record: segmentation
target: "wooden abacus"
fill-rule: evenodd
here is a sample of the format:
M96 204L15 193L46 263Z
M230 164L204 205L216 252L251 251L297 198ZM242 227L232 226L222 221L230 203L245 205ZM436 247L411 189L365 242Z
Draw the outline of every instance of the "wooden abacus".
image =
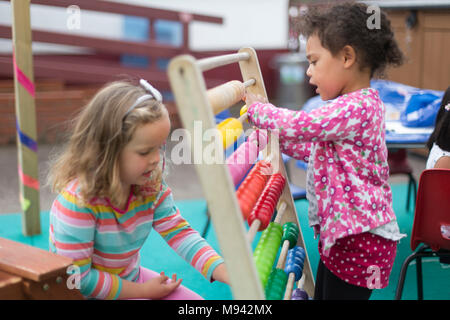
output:
M244 96L246 90L252 93L267 97L265 88L256 53L253 48L242 48L236 53L197 60L189 55L182 55L174 58L169 62L168 75L177 106L178 111L185 129L194 137L194 127L196 121L201 121L203 130L216 128L214 115L238 103ZM256 232L261 229L259 225L252 223L248 235L246 233L241 210L236 195L235 184L226 165L218 163L211 164L200 161L196 166L197 173L200 179L222 254L226 264L230 280L230 284L234 299L264 299L265 295L261 280L258 275L251 249L251 242ZM262 152L264 158L279 168L279 172L284 178L282 190L277 203L277 217L274 223L282 224L288 222L294 222L299 230L297 245L306 249L289 185L284 164L280 155L277 138L269 134L267 146ZM208 90L202 72L232 63L239 63L243 81L234 80ZM303 270L304 280L304 288L309 296L313 296L314 288L314 281L307 253L306 253ZM194 148L201 147L200 153L209 142L202 139L201 143L191 140L191 145L193 152L200 152ZM242 123L245 119L245 115L238 118ZM229 144L224 142L224 147Z

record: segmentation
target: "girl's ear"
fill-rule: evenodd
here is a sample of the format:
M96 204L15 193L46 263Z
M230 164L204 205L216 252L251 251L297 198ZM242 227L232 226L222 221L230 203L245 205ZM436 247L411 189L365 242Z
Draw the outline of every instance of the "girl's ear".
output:
M349 45L347 45L343 47L341 51L342 55L342 58L344 62L344 68L348 69L356 63L356 53L353 47Z

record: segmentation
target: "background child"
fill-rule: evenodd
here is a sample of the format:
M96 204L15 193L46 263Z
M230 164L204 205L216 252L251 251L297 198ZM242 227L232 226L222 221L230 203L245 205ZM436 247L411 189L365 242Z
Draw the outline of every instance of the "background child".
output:
M440 109L436 117L435 128L430 137L427 143L427 146L430 151L426 166L426 169L437 168L446 168L450 169L450 87L448 87L445 93L441 103Z
M177 280L174 274L170 280L163 272L159 274L140 266L140 250L153 227L179 255L189 262L208 279L228 282L228 277L222 259L207 243L182 217L174 203L170 189L163 180L164 161L161 169L161 154L170 130L170 121L160 93L142 79L139 87L126 82L114 82L102 88L82 111L76 120L74 130L67 147L54 163L49 178L54 190L59 193L51 208L50 217L50 248L53 252L73 258L81 273L81 293L90 298L103 299L158 298L177 299L202 299L197 294L180 285L181 279Z
M307 74L323 100L332 100L324 106L309 113L278 108L270 104L257 101L258 97L248 94L247 99L249 121L258 127L264 129L278 130L282 151L297 159L309 162L307 173L307 198L309 202L309 222L320 236L319 247L320 259L316 276L315 299L369 299L373 288L382 288L387 286L396 253L397 241L404 236L400 234L392 204L392 194L388 182L389 172L384 124L385 108L376 90L370 87L370 80L374 74L381 73L388 64L400 65L402 61L402 54L396 43L388 20L384 13L380 13L380 28L368 29L366 22L369 17L365 4L344 3L320 12L316 10L308 12L303 18L300 31L307 37L306 57L310 63Z

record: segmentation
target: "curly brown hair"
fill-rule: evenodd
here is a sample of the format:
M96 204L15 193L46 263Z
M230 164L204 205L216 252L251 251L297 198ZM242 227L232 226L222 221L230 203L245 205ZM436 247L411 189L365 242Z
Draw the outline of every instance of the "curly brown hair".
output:
M372 13L364 3L345 2L330 6L326 5L310 7L305 14L300 17L298 27L299 33L307 37L314 35L318 36L323 47L327 49L334 55L338 53L344 46L349 45L354 48L357 56L357 61L361 69L370 68L371 76L384 76L384 71L387 65L399 66L403 63L404 57L395 40L391 25L389 20L384 12L380 10L379 28L369 29L367 22Z

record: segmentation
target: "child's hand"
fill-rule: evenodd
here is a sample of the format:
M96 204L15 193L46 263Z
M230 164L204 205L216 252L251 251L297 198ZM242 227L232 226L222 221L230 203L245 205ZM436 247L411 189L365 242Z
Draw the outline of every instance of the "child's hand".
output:
M250 92L247 91L246 94L245 100L247 107L250 107L253 103L257 102L268 103L268 101L266 98L259 94L254 94Z
M173 275L171 280L161 272L159 276L151 279L143 284L143 290L145 298L156 299L160 299L168 295L180 286L182 279L176 279L176 274Z
M227 270L224 263L222 263L216 267L213 272L212 277L213 279L224 283L229 284L229 279L228 275Z

